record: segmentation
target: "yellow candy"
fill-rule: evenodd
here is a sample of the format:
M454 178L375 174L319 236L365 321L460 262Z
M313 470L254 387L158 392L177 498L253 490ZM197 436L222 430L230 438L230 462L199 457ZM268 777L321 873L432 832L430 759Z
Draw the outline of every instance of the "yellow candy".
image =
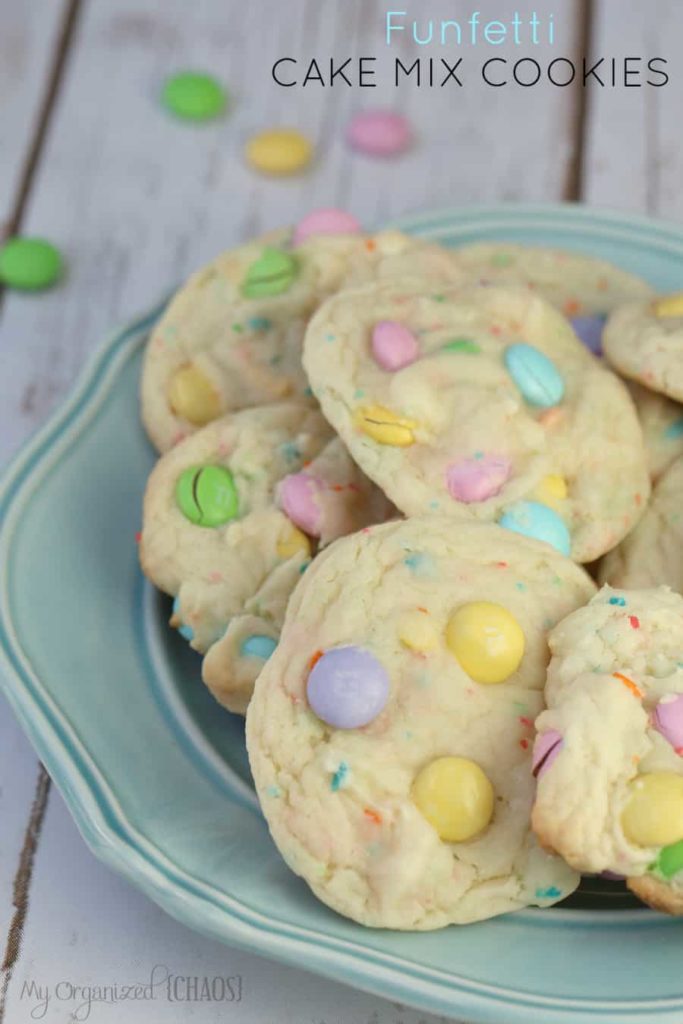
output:
M205 374L194 365L188 364L181 367L173 374L168 387L168 399L173 412L180 417L197 426L203 425L217 418L222 412L221 397Z
M518 622L504 607L490 602L480 601L463 605L451 615L446 628L446 643L464 670L475 682L489 684L500 683L516 671L523 657L525 646L524 634Z
M287 559L300 552L310 558L311 548L309 538L300 530L296 527L292 525L290 529L277 541L276 550L279 557L283 559Z
M566 498L568 492L566 480L562 475L556 474L551 474L544 477L540 482L535 492L534 498L540 502L552 508L556 508L558 504Z
M472 838L485 829L492 818L494 805L494 791L489 779L475 762L461 757L440 757L424 767L415 778L412 789L412 797L420 812L435 829L441 839L450 842L461 842Z
M358 409L355 416L355 422L359 429L378 443L393 446L403 447L412 445L414 441L413 429L418 425L413 421L398 416L383 406L375 405Z
M277 129L263 132L253 137L248 143L246 149L247 160L253 167L262 172L275 175L289 175L303 169L310 163L312 156L312 146L309 140L298 131L291 129Z
M654 303L653 308L655 315L662 318L668 318L683 317L683 293L677 293L660 299Z
M630 795L621 819L623 831L629 841L640 846L667 846L683 839L683 777L669 772L654 772L638 776L630 785Z
M426 614L416 611L407 614L399 624L398 633L401 643L408 648L417 652L424 652L435 649L439 640L437 632L431 620Z

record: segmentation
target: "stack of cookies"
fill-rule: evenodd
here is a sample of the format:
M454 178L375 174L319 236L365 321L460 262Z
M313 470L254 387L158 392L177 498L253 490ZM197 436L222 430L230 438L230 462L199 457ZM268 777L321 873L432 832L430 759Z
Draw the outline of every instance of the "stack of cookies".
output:
M676 500L683 490L683 375L674 353L683 331L683 297L656 298L645 282L605 262L573 253L485 242L453 251L391 230L363 236L348 215L325 209L299 224L225 254L197 273L175 297L149 339L142 379L143 422L161 456L147 483L140 553L144 572L174 600L171 622L202 656L202 678L224 708L247 716L247 744L257 792L274 840L290 867L333 909L367 926L418 930L474 921L527 906L550 906L573 892L583 872L620 874L643 900L667 910L683 910L683 597L683 523Z

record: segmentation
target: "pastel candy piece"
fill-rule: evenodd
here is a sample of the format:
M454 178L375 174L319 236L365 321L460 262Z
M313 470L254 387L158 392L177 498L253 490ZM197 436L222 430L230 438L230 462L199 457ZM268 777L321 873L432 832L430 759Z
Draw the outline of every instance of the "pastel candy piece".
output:
M655 728L671 745L677 753L683 754L683 694L677 694L666 696L659 700L655 708L653 716L653 723Z
M277 175L289 175L304 169L312 161L313 149L310 140L300 132L294 129L274 129L261 132L250 139L246 147L246 157L251 166L263 173Z
M388 700L390 689L389 677L383 666L370 652L358 647L346 646L328 650L317 661L310 672L307 683L307 697L311 709L320 720L333 727L343 729L355 729L369 724L382 712Z
M297 258L292 254L273 247L267 247L256 261L250 265L242 286L242 293L247 298L253 299L276 296L285 292L291 287L298 274L299 267Z
M277 641L271 637L266 635L251 635L242 642L240 649L240 653L244 656L254 657L266 661L272 654L277 646Z
M238 514L239 502L237 489L231 471L222 466L211 465L187 468L179 477L176 486L176 500L182 514L193 524L204 527L215 528L235 518Z
M504 363L509 373L526 402L539 408L550 408L560 403L564 394L564 381L552 360L534 346L524 343L507 346L504 356Z
M503 456L485 455L480 458L468 458L450 465L446 473L446 482L449 493L455 500L465 503L481 502L499 493L511 474L511 461Z
M332 208L321 208L311 212L302 219L294 229L293 238L293 245L299 245L309 237L316 236L359 234L361 230L361 226L358 220L352 215L340 209Z
M308 537L298 528L290 524L289 527L278 540L276 546L276 550L279 557L284 559L288 559L299 553L306 557L310 557L311 553L311 546Z
M396 371L414 362L419 357L419 344L414 334L404 325L398 322L385 320L377 323L373 329L371 345L373 355L375 360L380 367L389 371Z
M656 316L662 318L683 318L683 292L679 292L662 298L654 302L653 306L653 310Z
M0 247L0 283L19 290L34 291L45 289L56 283L63 273L63 261L59 250L49 242L40 238L31 238L13 237Z
M194 631L190 626L183 623L180 617L180 612L179 608L180 604L179 597L176 596L173 603L173 613L172 618L178 621L177 630L182 637L189 642L193 641Z
M322 525L322 511L319 499L325 489L324 482L304 472L287 475L281 482L278 489L278 497L281 508L292 522L306 533L312 536L319 536Z
M356 425L361 431L379 443L391 446L403 447L412 445L414 441L414 430L417 425L414 421L400 417L384 406L374 405L358 409L354 417Z
M551 765L562 749L563 743L563 738L559 731L552 729L538 735L534 744L532 764L532 774L536 777L540 777Z
M670 772L654 772L637 776L629 785L629 796L622 814L621 822L625 836L631 842L642 847L655 846L667 846L683 840L683 777Z
M162 101L166 108L175 116L182 119L196 121L205 121L217 117L224 111L227 100L226 91L217 79L205 73L193 72L181 72L168 79L163 87Z
M441 839L447 842L464 842L481 833L489 824L493 815L494 803L494 791L490 781L483 771L474 761L460 757L441 757L432 761L420 770L412 785L412 798L420 812L434 828Z
M516 671L520 664L525 650L525 639L523 631L514 616L503 606L485 601L478 601L462 605L451 614L446 627L446 643L466 673L476 682L483 684L500 684Z
M481 347L475 340L464 337L453 339L443 345L441 351L448 352L455 352L473 355L481 353Z
M546 505L536 501L520 501L508 507L498 523L503 527L528 537L543 541L549 544L564 555L569 556L571 549L571 537L567 527L559 515Z
M662 848L656 862L656 868L662 876L668 879L679 873L683 868L683 840Z
M535 498L541 503L554 509L563 501L566 499L568 492L567 482L563 476L559 474L547 474L540 482L534 493Z
M222 403L220 395L207 376L193 364L186 364L177 369L170 379L167 392L169 405L175 414L196 426L202 426L217 418L222 413Z
M607 317L603 315L587 315L572 318L570 322L575 332L584 345L594 354L599 356L602 355L602 334Z
M397 155L406 150L412 142L412 129L407 119L401 115L387 110L372 110L357 113L348 124L347 139L352 148L367 155L386 157Z

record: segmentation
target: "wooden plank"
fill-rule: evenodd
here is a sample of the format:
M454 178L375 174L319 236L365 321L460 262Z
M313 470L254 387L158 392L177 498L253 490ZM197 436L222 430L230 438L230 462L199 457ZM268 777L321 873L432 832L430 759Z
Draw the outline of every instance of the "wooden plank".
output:
M590 96L586 153L584 198L591 203L612 206L683 220L683 195L680 184L683 173L683 145L677 125L683 100L683 80L677 72L678 43L683 37L683 8L677 0L659 0L656 5L622 3L618 0L594 0L595 10L592 50L594 56L616 57L623 75L623 57L640 57L643 70L650 58L668 58L669 83L662 87L592 86Z
M67 7L67 0L52 0L47 4L42 0L23 0L20 4L5 0L0 5L0 95L2 99L0 110L0 236L13 216L17 199L20 194L25 167L29 156L46 91L63 17Z
M186 1024L188 1019L206 1024L223 1024L228 1019L250 1024L276 1021L280 1024L299 1024L303 1021L328 1021L337 1024L438 1024L438 1019L233 949L193 933L171 919L88 853L58 794L54 792L47 815L43 840L38 854L25 940L27 951L15 975L8 998L6 1020L10 1022L37 1019L66 1021L82 1001L82 995L73 998L64 981L76 986L149 984L153 971L157 983L153 1004L148 1001L93 1005L90 1020L103 1024L125 1020L133 1024L151 1020L171 1024ZM185 978L219 978L242 976L241 1003L194 1001ZM40 997L31 993L31 981L52 993L47 1014L39 1017ZM178 977L179 1001L169 1001L167 984L163 980L168 973Z

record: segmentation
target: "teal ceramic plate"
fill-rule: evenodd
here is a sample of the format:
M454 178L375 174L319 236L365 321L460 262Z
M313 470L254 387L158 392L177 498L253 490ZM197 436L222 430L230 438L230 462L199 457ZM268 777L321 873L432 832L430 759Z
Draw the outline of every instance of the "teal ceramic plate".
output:
M241 721L218 709L199 682L199 663L167 626L168 604L144 585L135 557L141 498L153 455L138 422L137 393L142 346L159 308L115 336L89 367L73 397L11 465L0 491L0 563L3 567L0 613L3 686L16 714L64 795L83 834L95 853L183 922L215 938L419 1007L474 1021L552 1024L590 1019L617 1024L683 1021L683 924L623 901L618 888L590 887L572 904L548 911L527 911L477 925L421 935L364 930L329 911L283 866L252 796ZM683 277L683 231L661 224L576 207L448 210L405 221L403 227L451 245L493 238L563 246L605 257L643 275L662 290L680 288Z

